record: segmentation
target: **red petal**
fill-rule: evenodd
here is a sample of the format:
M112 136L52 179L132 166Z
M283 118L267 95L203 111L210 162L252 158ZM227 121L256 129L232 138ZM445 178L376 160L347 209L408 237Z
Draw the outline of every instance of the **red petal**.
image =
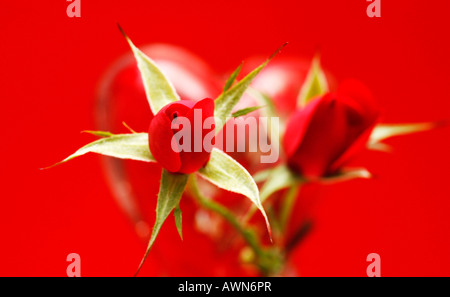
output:
M194 102L190 100L181 100L169 104L164 107L160 110L161 113L165 113L170 121L172 121L174 113L177 113L177 116L186 116L187 113L191 110L195 103L196 102Z
M344 152L332 164L329 169L329 174L334 173L340 169L344 164L366 148L367 142L374 127L380 115L380 112L372 94L368 88L357 80L347 80L341 84L338 90L340 100L348 104L350 108L348 112L349 121L349 125L347 133L347 140L350 144Z
M164 112L160 111L153 119L150 124L149 131L149 147L151 152L153 156L160 165L166 169L171 172L178 172L181 166L180 154L176 152L172 149L171 145L173 134L171 127L171 122Z
M346 110L348 107L343 103L338 101L335 94L328 94L318 100L317 106L300 143L297 149L288 161L290 167L307 177L319 177L324 175L327 171L329 165L339 156L343 153L347 145L346 133L347 125ZM297 127L297 129L306 129L301 127Z
M214 100L207 98L197 102L189 112L185 116L190 120L191 124L191 152L180 152L181 167L178 172L188 174L196 171L203 167L206 164L210 157L210 152L206 151L203 145L203 140L206 135L212 131L214 131L214 126L209 129L203 129L203 124L206 119L214 116ZM194 115L196 109L201 109L202 113L201 124L202 122L202 127L197 131L195 131L195 122ZM196 132L201 136L201 152L194 152L195 146L194 142L195 140Z
M348 105L354 108L358 113L362 115L366 121L366 126L368 126L379 117L380 112L372 93L366 86L357 80L350 79L341 83L339 87L337 92L341 100L345 101Z
M206 98L193 103L190 113L193 117L194 111L194 109L201 109L202 111L202 115L203 119L206 119L208 117L213 117L214 115L214 100L209 98Z
M320 102L319 97L308 104L304 109L298 110L293 114L287 124L285 133L283 139L283 146L286 154L288 158L291 158L297 150L301 143L308 127L315 112Z
M329 174L335 173L344 165L354 157L361 152L365 150L367 146L367 142L372 132L372 131L376 124L374 123L373 125L363 131L356 139L337 160L333 162L329 169Z

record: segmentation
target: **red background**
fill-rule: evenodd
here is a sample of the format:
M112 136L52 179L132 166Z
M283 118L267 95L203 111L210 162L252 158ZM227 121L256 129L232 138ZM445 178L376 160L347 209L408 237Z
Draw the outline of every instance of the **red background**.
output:
M130 50L115 26L118 21L139 45L154 42L165 42L182 46L203 58L218 72L227 72L245 58L257 54L266 55L286 41L290 42L281 55L312 57L317 49L321 49L323 65L339 79L355 77L367 84L374 92L388 122L405 122L450 119L450 67L448 35L450 3L446 0L426 1L406 0L382 1L382 18L372 20L366 16L367 2L363 0L341 1L324 0L312 1L149 1L81 0L82 18L70 19L66 14L67 1L4 1L0 8L0 37L1 127L2 143L1 147L0 268L0 276L66 276L67 254L75 252L81 255L83 276L133 275L146 245L137 238L131 225L112 199L97 156L88 156L51 170L38 170L60 160L91 139L79 131L95 128L93 113L98 82L110 63ZM367 254L375 252L381 255L381 273L385 276L449 276L450 252L449 187L448 176L450 142L447 128L388 141L396 148L392 154L375 154L369 165L379 178L372 180L359 180L323 188L317 209L315 229L296 252L301 274L307 276L365 276Z

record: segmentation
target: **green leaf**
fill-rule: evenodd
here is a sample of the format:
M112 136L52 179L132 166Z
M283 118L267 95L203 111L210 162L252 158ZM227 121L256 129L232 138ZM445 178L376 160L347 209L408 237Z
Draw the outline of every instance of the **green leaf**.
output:
M98 131L84 130L86 131L82 131L82 133L87 133L95 136L102 137L109 137L114 135L113 133L106 131Z
M244 116L252 112L260 109L264 107L265 106L256 106L252 107L244 108L232 114L232 117L236 118L242 116Z
M259 182L265 181L265 182L260 191L261 203L264 203L270 196L278 191L288 188L296 189L304 180L293 172L285 165L278 165L277 167L265 170L259 172L254 175L254 179ZM243 221L249 221L256 211L256 207L251 207L246 214Z
M266 181L260 191L261 201L263 202L273 194L276 192L286 188L291 187L303 181L301 177L292 172L287 166L283 165L279 165L270 171L270 175L268 176Z
M175 222L176 226L177 229L181 239L183 240L182 229L182 212L179 205L177 205L174 211Z
M253 175L253 178L256 183L260 183L266 181L270 176L273 169L274 168L268 168L270 169L265 169L257 172L257 173Z
M346 181L359 178L368 179L372 177L371 173L364 168L344 169L335 175L326 177L322 177L315 179L307 179L294 173L285 165L280 165L274 168L261 171L255 174L254 178L257 182L266 180L260 191L261 202L263 203L273 194L281 190L289 188L291 193L288 192L287 197L290 197L286 200L288 204L281 213L287 213L290 208L293 204L296 196L296 192L301 184L308 182L320 182L328 184ZM256 209L254 208L250 208L245 217L245 221L248 221L253 215ZM286 223L286 214L283 214L281 221L281 227Z
M224 92L231 88L231 87L235 81L241 70L243 65L243 63L241 63L237 68L230 76L226 82L224 87L223 92Z
M260 72L269 62L286 44L281 47L268 59L231 88L223 92L215 101L215 113L216 133L219 133L222 128L225 124L227 119L231 114L233 108L237 104L244 93L253 80Z
M243 195L250 199L253 204L259 209L264 216L269 233L271 233L270 226L267 216L260 199L258 188L251 176L245 168L225 153L215 148L211 151L211 157L206 166L198 171L198 174L202 177L220 188Z
M119 134L106 137L93 142L83 147L62 161L52 166L55 166L68 161L74 158L90 153L95 153L122 159L128 159L147 162L156 162L149 149L148 142L148 133L137 133L135 134ZM103 135L104 132L96 132L90 134Z
M274 150L280 152L279 145L281 137L280 132L285 130L285 124L283 118L278 116L274 103L270 97L263 93L251 87L247 88L247 94L253 97L259 104L263 104L265 108L261 110L262 115L270 119L269 122L263 121L259 124L262 125L267 132L267 136L271 139L271 145ZM279 119L278 124L275 126L272 121L275 118Z
M381 141L396 136L404 135L430 130L439 126L439 123L428 122L430 123L422 123L400 124L380 124L375 127L371 135L367 146L371 149L379 150L380 148L384 150L384 146L380 147Z
M319 181L325 183L334 183L352 180L353 179L357 179L361 178L364 179L368 179L372 178L372 175L367 169L363 168L351 168L353 169L347 168L349 169L343 169L338 173L332 176L325 177L321 177Z
M390 152L392 151L392 147L389 145L381 142L377 143L372 143L368 142L367 144L367 148L371 150L385 152Z
M286 228L292 215L293 210L298 196L300 186L297 184L291 185L285 196L282 203L280 215L279 222L281 229L282 230L286 230Z
M298 98L298 105L301 109L306 106L310 100L317 96L321 95L328 92L328 83L324 72L321 67L320 62L320 56L316 55L313 60L311 67L308 73L304 83L301 88Z
M246 92L246 93L254 98L257 102L265 107L262 112L266 117L276 117L279 115L278 114L276 110L275 105L272 99L267 95L249 86Z
M156 214L156 218L152 232L147 249L143 258L135 275L138 274L150 251L158 235L163 224L171 212L178 206L187 183L189 175L172 174L163 169L162 172L160 187L158 196Z
M161 108L170 103L181 99L180 98L172 84L154 62L154 61L137 48L128 37L119 25L120 30L125 37L129 44L137 61L137 64L140 71L148 101L153 114L156 114Z

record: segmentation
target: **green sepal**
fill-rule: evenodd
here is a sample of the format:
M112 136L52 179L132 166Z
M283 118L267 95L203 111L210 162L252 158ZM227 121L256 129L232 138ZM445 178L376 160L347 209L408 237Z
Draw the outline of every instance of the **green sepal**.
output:
M159 68L153 60L136 47L120 26L119 29L125 37L131 48L140 71L146 94L150 107L154 115L163 107L170 103L180 100L180 98L171 82L170 82L166 76Z
M263 63L251 72L241 80L233 86L222 93L215 101L215 114L216 134L222 129L226 122L228 117L230 116L234 107L238 102L253 80L270 61L286 44L281 47L273 54Z
M266 220L266 224L269 234L271 234L270 225L265 211L261 202L258 188L252 177L245 168L227 154L215 148L211 151L211 157L206 166L197 172L199 175L213 184L223 189L246 196L260 211Z
M163 169L160 183L160 187L157 202L156 214L156 218L152 232L146 251L142 260L135 275L137 275L142 267L150 251L153 246L163 224L171 212L178 206L187 183L189 175L177 174L173 174Z
M320 56L316 55L313 59L311 66L304 83L301 88L298 97L297 102L299 108L305 107L312 99L325 93L329 90L327 79L325 74L321 67L320 62Z
M90 153L95 153L121 159L127 159L148 162L156 162L149 149L148 142L148 133L120 134L115 135L108 132L97 131L84 131L86 132L103 138L97 140L81 148L71 155L60 162L50 167L52 167L68 161L74 158Z

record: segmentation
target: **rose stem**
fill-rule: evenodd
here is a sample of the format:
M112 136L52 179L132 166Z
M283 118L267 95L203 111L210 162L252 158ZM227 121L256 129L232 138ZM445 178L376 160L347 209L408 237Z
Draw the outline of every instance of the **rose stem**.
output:
M287 224L291 216L296 199L300 190L301 184L296 184L292 186L291 186L286 194L284 198L280 215L280 224L281 230L288 231L286 230Z
M192 195L197 201L201 205L206 208L218 214L224 218L229 224L233 226L236 230L244 239L257 256L263 256L264 252L255 234L251 229L247 229L242 226L239 222L237 218L227 208L220 204L204 196L199 190L195 176L191 176L189 180L189 188Z

